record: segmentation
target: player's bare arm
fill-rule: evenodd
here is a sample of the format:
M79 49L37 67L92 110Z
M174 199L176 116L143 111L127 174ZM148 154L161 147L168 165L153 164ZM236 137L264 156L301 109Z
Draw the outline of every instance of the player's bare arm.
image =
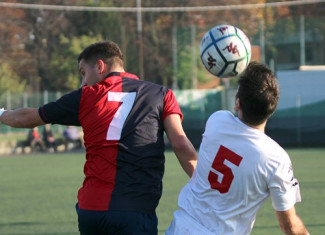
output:
M296 235L296 234L303 235L307 235L309 234L305 226L302 221L298 216L296 213L295 207L292 207L292 208L286 211L276 211L277 216L281 229L285 234Z
M41 118L40 117L37 108L19 108L21 109L12 110L8 110L4 111L0 117L0 122L6 125L16 128L32 128L36 126L44 125L45 124Z
M182 167L187 174L191 177L195 169L197 161L196 151L192 144L188 139L182 127L181 122L180 116L177 114L171 114L165 118L164 123L164 127L168 138L177 157Z

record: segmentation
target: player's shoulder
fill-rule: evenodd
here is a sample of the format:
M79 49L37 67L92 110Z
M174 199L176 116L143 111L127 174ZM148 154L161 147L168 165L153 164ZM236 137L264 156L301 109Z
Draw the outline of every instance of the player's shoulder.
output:
M264 156L266 156L268 160L268 161L275 162L289 162L290 160L288 153L285 150L282 146L270 137L266 135L264 135L264 138L262 138L259 145L262 152L264 152Z
M136 79L131 78L127 77L123 77L123 86L128 86L137 87L141 89L145 89L158 90L169 90L169 88L163 85L155 83L151 81Z
M163 85L162 85L149 81L138 80L136 86L138 91L142 93L140 94L150 97L165 97L168 93L170 96L171 92L174 96L174 92L169 88Z
M81 96L82 90L82 88L79 88L79 89L71 91L64 95L59 99L56 101L60 102L65 101L63 102L70 101L74 101L78 100L79 101Z
M266 134L264 132L263 138L264 136L263 141L264 144L266 148L267 145L269 150L270 149L271 149L278 154L286 154L286 152L282 146L275 140Z
M95 102L99 94L105 90L101 89L99 85L97 83L96 85L90 86L85 86L81 88L81 99L82 103L91 103Z
M222 121L231 120L235 118L234 114L227 110L219 110L215 112L211 114L211 115L208 120L209 121Z
M152 81L139 80L137 81L145 86L147 86L158 89L163 89L161 88L165 89L169 89L169 88L163 85L152 82Z
M282 155L287 155L287 154L283 147L277 142L270 137L268 136L266 136L265 141L265 145L268 145L270 150L271 148L272 150L272 152L275 153Z

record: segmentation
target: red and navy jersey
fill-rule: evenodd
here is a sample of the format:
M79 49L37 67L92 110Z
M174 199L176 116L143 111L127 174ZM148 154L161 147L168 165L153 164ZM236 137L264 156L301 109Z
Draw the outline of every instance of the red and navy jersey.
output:
M162 180L164 172L164 134L163 121L165 117L171 114L178 114L183 118L180 108L172 91L166 87L145 81L140 81L134 74L114 72L109 74L105 80L93 86L86 86L70 93L53 102L39 108L39 113L44 122L53 124L74 125L81 125L83 129L86 152L86 162L84 168L85 179L78 193L78 204L81 209L92 210L129 210L145 212L153 212L157 206L162 193Z

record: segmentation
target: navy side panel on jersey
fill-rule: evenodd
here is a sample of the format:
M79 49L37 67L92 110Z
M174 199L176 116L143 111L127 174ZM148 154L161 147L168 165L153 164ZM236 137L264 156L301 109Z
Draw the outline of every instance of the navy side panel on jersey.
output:
M123 209L132 210L138 210L150 212L154 211L157 206L162 193L162 185L161 180L164 173L164 161L165 163L164 150L165 145L163 137L164 133L162 115L164 104L164 97L169 89L165 87L148 82L131 79L123 79L123 92L136 92L136 98L132 109L124 125L119 143L119 147L117 159L117 170L114 189L109 207L110 210L119 210Z

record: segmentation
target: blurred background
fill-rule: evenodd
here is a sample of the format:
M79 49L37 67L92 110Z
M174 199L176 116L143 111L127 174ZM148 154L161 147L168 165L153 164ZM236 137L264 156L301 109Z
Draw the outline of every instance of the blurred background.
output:
M124 0L28 0L22 1L9 0L0 2L0 107L11 109L22 107L38 107L80 87L77 58L82 49L91 43L101 40L112 40L119 44L125 57L127 71L138 75L142 79L164 85L173 89L184 114L183 124L187 134L195 146L199 145L207 118L214 112L221 109L233 111L234 97L237 86L237 78L221 79L208 74L200 60L199 47L202 36L212 27L222 24L231 24L243 30L252 44L252 60L266 63L277 75L280 83L281 93L280 102L277 110L268 123L266 133L284 146L325 146L325 68L325 1L321 0L315 1L223 0L216 1L204 0L181 0L177 1L165 0ZM10 128L0 124L0 133L3 140L14 133L28 131ZM61 130L59 126L55 125L53 130Z

